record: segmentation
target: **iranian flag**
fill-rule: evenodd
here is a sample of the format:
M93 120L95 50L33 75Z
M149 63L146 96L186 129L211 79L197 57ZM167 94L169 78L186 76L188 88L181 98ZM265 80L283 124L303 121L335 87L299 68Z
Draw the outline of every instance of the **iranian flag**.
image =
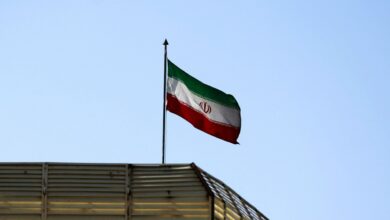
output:
M240 108L235 98L231 95L225 93L217 89L203 83L186 73L169 60L168 61L167 97L167 110L178 115L188 121L195 127L209 134L229 142L236 144L238 144L237 139L239 135L241 125Z

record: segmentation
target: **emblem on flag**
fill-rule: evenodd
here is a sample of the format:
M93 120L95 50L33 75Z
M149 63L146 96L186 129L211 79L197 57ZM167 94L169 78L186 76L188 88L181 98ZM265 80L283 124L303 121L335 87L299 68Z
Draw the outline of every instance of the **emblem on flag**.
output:
M199 105L203 111L203 112L207 114L211 113L211 106L206 103L208 102L200 102Z

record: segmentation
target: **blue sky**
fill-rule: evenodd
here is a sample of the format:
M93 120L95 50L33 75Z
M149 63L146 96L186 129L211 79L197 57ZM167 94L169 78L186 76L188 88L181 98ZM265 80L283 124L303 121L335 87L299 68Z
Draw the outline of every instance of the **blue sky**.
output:
M0 132L1 162L102 162L125 163L161 163L161 140L163 61L163 39L169 40L168 55L170 59L193 76L236 97L242 109L242 129L238 147L202 133L180 118L169 113L167 119L167 163L195 163L229 185L271 219L311 220L334 219L390 219L390 116L390 1L384 1L137 1L5 1L0 1Z

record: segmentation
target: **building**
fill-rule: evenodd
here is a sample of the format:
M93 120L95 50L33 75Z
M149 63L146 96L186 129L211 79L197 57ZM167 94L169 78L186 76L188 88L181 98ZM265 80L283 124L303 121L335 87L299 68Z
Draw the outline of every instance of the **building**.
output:
M87 164L65 163L0 163L0 220L84 220L88 219L99 220L147 220L156 219L167 220L171 219L202 220L244 219L267 220L264 215L221 181L201 169L194 164L145 165L125 164Z

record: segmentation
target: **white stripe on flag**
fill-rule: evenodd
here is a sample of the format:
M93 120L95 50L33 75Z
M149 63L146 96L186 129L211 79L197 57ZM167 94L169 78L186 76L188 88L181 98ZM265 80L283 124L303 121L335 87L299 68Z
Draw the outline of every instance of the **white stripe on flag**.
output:
M206 117L215 122L224 124L229 125L235 127L240 127L241 122L239 110L222 105L211 100L206 99L197 95L187 88L185 84L180 81L170 77L168 77L167 84L167 93L168 93L176 97L180 102L184 103L197 111L201 113ZM203 110L200 103L207 103L207 106L203 105ZM204 109L205 111L211 110L209 113L205 113ZM210 109L207 107L210 106Z

